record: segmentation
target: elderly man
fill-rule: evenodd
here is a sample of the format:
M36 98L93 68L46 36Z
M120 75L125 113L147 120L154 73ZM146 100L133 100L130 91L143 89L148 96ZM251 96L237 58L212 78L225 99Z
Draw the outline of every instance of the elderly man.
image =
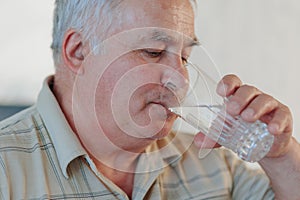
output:
M252 122L259 119L267 123L270 133L275 136L275 141L269 154L259 162L265 172L250 170L244 162L236 158L230 151L223 149L213 150L204 159L198 159L198 148L203 147L211 148L217 146L214 142L203 143L204 136L200 133L195 137L170 131L177 116L168 111L168 107L176 106L185 95L188 77L185 65L193 47L198 44L194 31L194 16L195 2L187 0L110 0L57 0L54 17L53 40L52 45L56 70L55 75L47 78L39 95L36 105L2 122L0 132L0 199L211 199L299 199L300 171L300 146L291 135L292 131L292 118L289 109L273 98L253 87L245 85L234 75L225 76L218 90L223 97L231 96L227 110L230 115L240 115L245 121Z

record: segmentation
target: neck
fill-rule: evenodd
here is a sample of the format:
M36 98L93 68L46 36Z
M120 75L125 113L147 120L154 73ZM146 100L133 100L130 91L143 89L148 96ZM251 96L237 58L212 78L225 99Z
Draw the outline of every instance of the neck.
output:
M62 73L66 73L67 74L67 72L59 72L61 73L56 73L54 77L53 89L53 93L56 99L59 104L61 109L64 114L65 117L73 131L75 132L75 126L72 113L72 93L71 93L73 89L72 83L71 83L73 78L71 78L71 75L67 76L67 75L63 75L67 77L68 78L61 78L60 74Z
M134 183L134 176L138 158L137 156L127 157L123 157L122 154L118 154L118 156L114 156L114 158L110 157L110 162L109 164L107 159L102 159L105 161L103 162L98 159L97 159L91 155L91 157L93 160L99 172L100 172L107 178L120 188L120 189L126 193L129 198L133 197L132 196L133 189Z

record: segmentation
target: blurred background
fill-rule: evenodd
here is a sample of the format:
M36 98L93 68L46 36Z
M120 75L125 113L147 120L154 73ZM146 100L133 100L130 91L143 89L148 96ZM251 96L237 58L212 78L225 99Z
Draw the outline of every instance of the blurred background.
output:
M46 76L54 72L51 50L50 52L52 21L53 0L45 0L41 1L35 0L25 0L27 1L12 0L8 1L0 0L0 28L1 26L0 37L1 42L0 49L0 120L28 106L33 104L37 97L43 81Z
M300 86L299 82L300 66L300 1L294 0L250 0L228 0L224 1L216 0L202 0L198 2L197 25L197 34L201 42L213 58L222 74L234 73L240 76L245 83L253 85L270 94L289 106L294 116L294 134L300 141ZM45 77L54 72L52 56L50 49L51 39L53 0L28 0L24 1L16 0L5 1L0 0L0 24L1 30L0 61L0 120L34 103Z

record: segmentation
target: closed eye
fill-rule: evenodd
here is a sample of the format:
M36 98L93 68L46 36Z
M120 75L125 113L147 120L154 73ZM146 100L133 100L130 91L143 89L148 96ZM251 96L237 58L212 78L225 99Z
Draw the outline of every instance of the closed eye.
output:
M142 49L142 54L144 58L146 58L151 59L152 63L154 60L154 62L158 61L161 57L163 57L166 52L166 50L156 49ZM186 57L187 56L182 56L181 58L183 66L184 65L186 65L188 61L188 56Z
M162 56L162 55L165 51L166 50L161 50L149 49L145 49L143 50L144 54L145 54L150 58L157 58Z

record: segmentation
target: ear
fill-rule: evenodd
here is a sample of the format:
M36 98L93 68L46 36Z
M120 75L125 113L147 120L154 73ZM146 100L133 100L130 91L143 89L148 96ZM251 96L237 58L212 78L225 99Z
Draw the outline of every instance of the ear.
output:
M84 60L84 46L83 42L82 35L74 30L70 29L65 34L62 49L62 56L66 65L71 70L75 73L80 73L81 69L80 69Z

